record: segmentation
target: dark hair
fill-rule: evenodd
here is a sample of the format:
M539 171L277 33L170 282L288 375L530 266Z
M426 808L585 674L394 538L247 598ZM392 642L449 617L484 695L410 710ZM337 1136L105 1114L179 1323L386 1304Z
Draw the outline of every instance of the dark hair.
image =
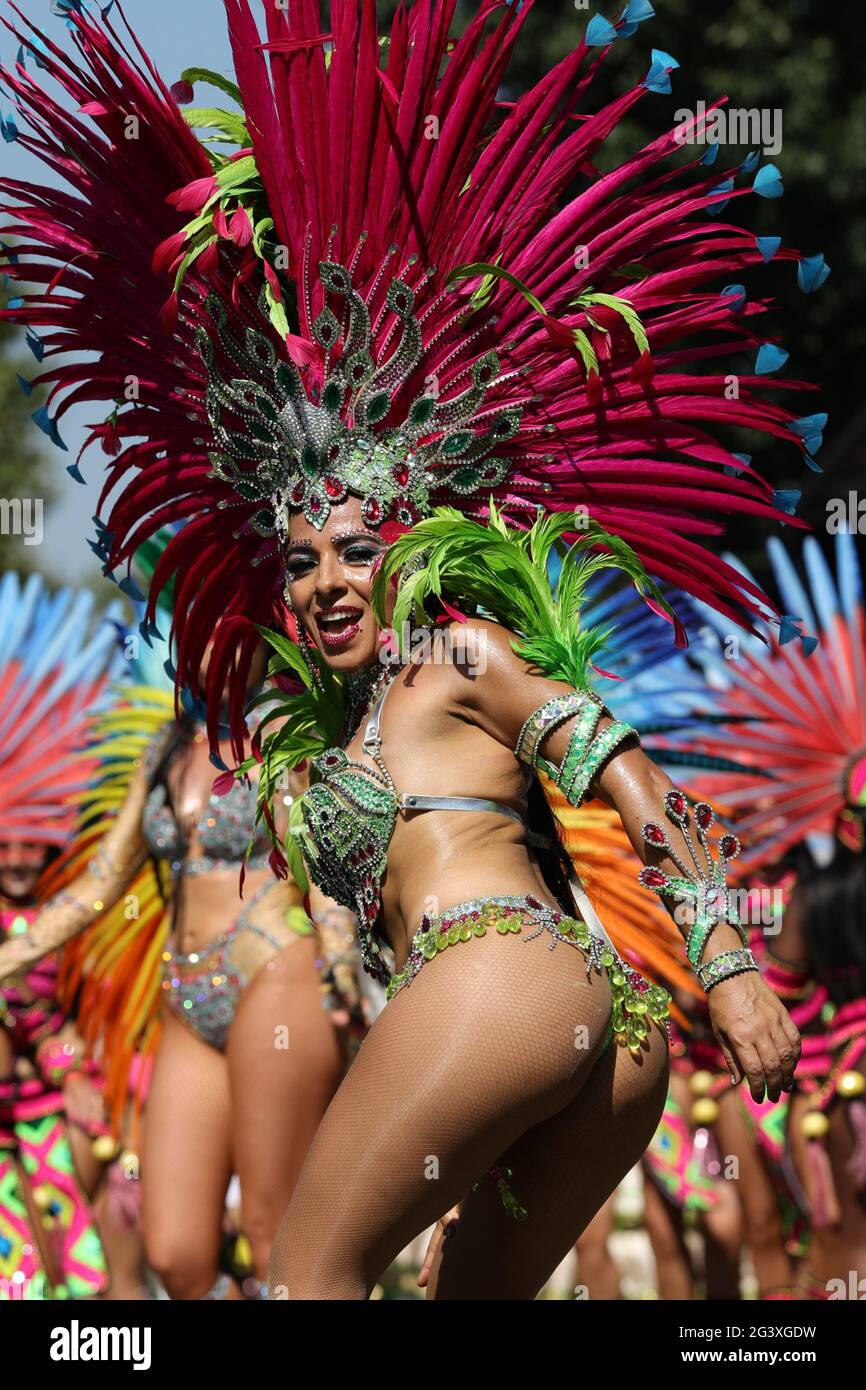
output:
M180 870L172 875L173 889L171 896L174 916L178 899L178 888L184 875L188 843L182 822L177 813L171 788L168 778L169 771L178 755L185 755L190 748L195 729L194 722L183 714L172 726L150 778L148 792L160 786L164 789L167 804L172 816L180 842ZM164 903L168 903L169 896L162 866L156 857L152 855L154 871Z
M862 995L866 986L866 854L853 852L839 843L831 863L819 869L803 855L798 858L798 893L809 958L816 977L826 986L834 1002L840 1005Z
M569 879L574 869L562 839L561 829L547 799L537 776L533 775L527 797L527 814L528 842L537 858L545 883L563 911L570 917L574 915L575 909L569 886Z

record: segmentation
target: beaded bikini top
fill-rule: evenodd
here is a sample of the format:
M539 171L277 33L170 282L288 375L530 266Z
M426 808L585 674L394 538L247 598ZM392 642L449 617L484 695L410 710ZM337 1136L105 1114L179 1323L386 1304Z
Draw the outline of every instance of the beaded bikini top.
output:
M243 860L253 832L256 808L256 789L236 781L226 795L211 794L194 831L202 850L201 856L186 859L185 870L186 875L199 875L215 870L238 867ZM170 861L179 871L187 846L168 799L166 786L160 784L151 788L142 816L142 835L151 852L157 859ZM247 866L251 870L268 867L269 841L264 830L256 836ZM162 745L161 736L156 737L146 755L150 771L155 767Z
M391 979L375 934L381 908L381 887L387 864L387 854L398 814L437 809L491 812L504 815L524 825L523 817L513 808L486 798L398 793L381 756L380 720L391 681L376 701L366 725L363 748L377 766L372 767L348 757L343 748L330 748L312 762L312 784L301 798L304 829L301 844L309 875L323 892L356 913L364 968L384 985Z

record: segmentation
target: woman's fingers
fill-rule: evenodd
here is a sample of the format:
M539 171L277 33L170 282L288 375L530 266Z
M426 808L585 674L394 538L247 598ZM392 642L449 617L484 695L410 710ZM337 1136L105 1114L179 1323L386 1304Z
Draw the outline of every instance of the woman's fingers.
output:
M735 1055L740 1067L746 1078L753 1098L757 1103L765 1099L765 1074L763 1061L755 1046L749 1042L738 1042L734 1040Z
M784 1028L782 1018L778 1015L772 1026L772 1033L780 1059L782 1075L782 1083L784 1091L790 1091L794 1083L794 1075L800 1051L798 1037L796 1045Z
M760 1036L756 1041L756 1047L762 1063L766 1088L766 1099L775 1102L780 1098L783 1087L783 1069L778 1047L774 1035L769 1031ZM763 1093L758 1099L764 1099Z
M442 1218L437 1222L429 1242L422 1266L418 1276L417 1283L419 1287L426 1289L434 1261L445 1238L452 1233L459 1219L459 1206L452 1209Z

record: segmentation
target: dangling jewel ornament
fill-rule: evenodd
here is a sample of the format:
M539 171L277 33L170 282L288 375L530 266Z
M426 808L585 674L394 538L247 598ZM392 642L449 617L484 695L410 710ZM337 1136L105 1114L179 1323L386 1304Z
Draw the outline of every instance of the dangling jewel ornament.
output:
M646 822L642 828L642 837L647 845L668 855L680 870L682 877L671 876L656 866L646 866L638 876L641 884L663 898L670 897L678 904L687 904L694 908L695 915L688 932L686 946L689 962L697 971L708 937L721 922L736 927L743 945L747 946L747 936L740 922L726 877L727 865L739 855L741 847L738 839L732 834L723 834L718 845L718 862L712 858L708 836L715 819L713 808L705 802L696 803L693 809L695 825L701 853L696 849L692 835L688 800L680 790L673 788L664 795L664 806L668 818L682 833L692 862L691 866L686 865L673 847L666 829L655 822Z

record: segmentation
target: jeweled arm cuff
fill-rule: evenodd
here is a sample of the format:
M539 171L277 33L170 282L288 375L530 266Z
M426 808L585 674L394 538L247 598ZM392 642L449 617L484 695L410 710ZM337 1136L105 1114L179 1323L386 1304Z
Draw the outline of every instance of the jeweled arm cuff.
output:
M646 866L639 875L640 882L659 896L690 907L694 915L686 935L686 950L689 963L698 972L707 942L717 926L724 923L736 928L744 948L748 945L747 933L740 923L726 880L727 864L740 853L740 844L734 835L722 835L718 845L718 861L713 861L708 836L715 819L715 811L706 803L696 803L693 809L700 854L694 843L688 800L681 791L673 787L663 798L668 819L681 830L692 864L686 864L673 847L665 827L649 821L642 828L643 840L653 849L664 852L678 868L682 876L669 875L659 867Z
M602 702L592 692L572 692L565 696L555 697L530 715L521 728L515 748L516 757L534 769L540 768L560 789L572 805L580 805L598 771L617 746L628 738L636 737L636 730L616 720L599 733L598 726L606 711ZM541 744L547 736L575 715L578 716L562 761L559 767L540 755Z
M540 746L546 736L589 705L601 706L597 697L588 692L575 692L550 699L528 717L520 730L514 751L518 760L535 769L537 765Z
M699 967L697 971L698 980L705 992L709 993L710 990L723 981L743 973L757 971L758 967L753 954L747 947L721 953L705 964Z

